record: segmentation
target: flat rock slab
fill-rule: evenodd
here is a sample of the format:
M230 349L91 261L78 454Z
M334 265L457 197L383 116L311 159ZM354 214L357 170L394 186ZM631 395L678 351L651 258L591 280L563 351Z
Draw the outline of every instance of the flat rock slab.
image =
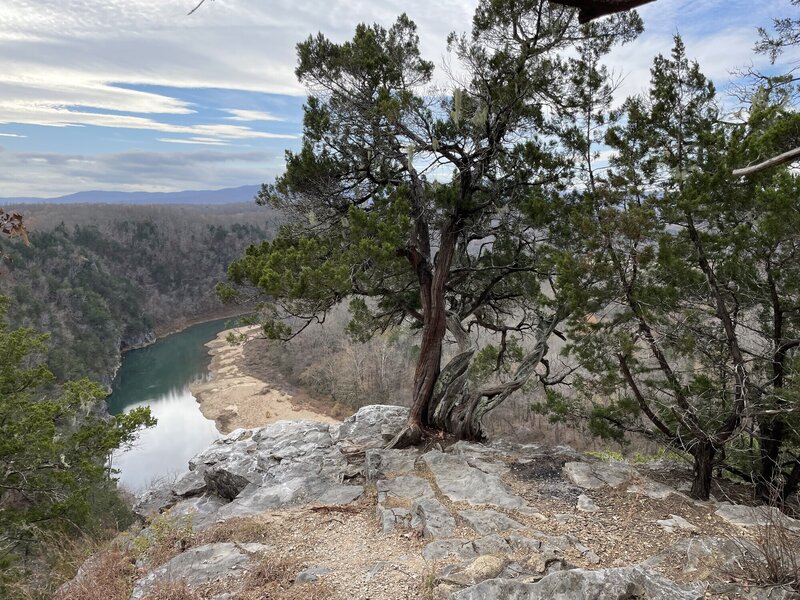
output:
M468 558L478 556L472 542L459 538L437 540L427 544L423 551L423 556L425 560L432 561L441 560L452 557Z
M393 449L380 449L374 448L366 451L365 456L365 476L368 482L384 479L388 476L394 476L407 474L415 470L415 462L419 455L418 451L411 449L405 449L401 450Z
M473 529L480 535L486 535L513 530L525 529L524 525L500 512L489 510L465 510L458 513L461 518Z
M447 454L434 450L423 455L422 459L434 475L436 485L447 498L454 502L464 502L477 506L485 505L517 510L521 512L532 512L532 510L521 497L517 496L497 475L488 473L468 464L466 457Z
M617 488L639 474L633 467L626 464L612 462L604 463L568 462L564 464L563 471L566 477L574 484L585 489L600 489L604 487Z
M217 513L218 519L224 520L229 518L255 515L273 509L314 503L324 505L343 505L352 502L361 496L364 490L362 486L338 484L325 479L306 477L297 477L281 483L270 485L250 485L233 501L221 507Z
M215 543L192 548L175 557L162 566L135 582L131 600L143 600L155 586L173 582L182 582L191 590L210 582L241 575L251 562L257 559L272 547L261 544Z
M402 475L393 479L387 480L379 480L376 484L376 490L378 494L378 501L383 502L389 497L413 500L422 497L433 497L434 493L429 483L426 479L412 475Z
M421 497L415 501L410 511L412 516L411 527L418 530L422 531L424 537L429 538L445 538L453 535L456 525L455 520L446 508L434 498L430 497Z
M579 599L608 600L630 599L645 600L700 600L704 595L702 591L684 589L668 579L652 571L637 566L594 571L579 569L560 571L548 575L536 583L523 583L518 581L505 579L491 579L465 589L452 595L453 600L484 600L491 599L516 600L575 600Z
M787 528L793 531L800 531L800 520L790 518L775 507L762 506L752 507L722 503L719 507L715 514L729 523L743 527L758 527L772 524Z
M698 536L679 540L644 562L645 566L658 566L665 562L682 564L683 573L692 574L699 579L703 579L714 573L726 572L735 573L741 565L752 559L756 559L761 554L757 547L751 542L743 538L728 537Z

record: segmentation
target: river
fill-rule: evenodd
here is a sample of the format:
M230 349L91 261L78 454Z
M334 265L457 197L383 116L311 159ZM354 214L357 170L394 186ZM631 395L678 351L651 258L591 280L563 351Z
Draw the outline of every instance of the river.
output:
M123 355L122 364L112 384L112 392L107 401L109 413L119 414L140 406L149 406L158 423L155 427L141 433L133 448L113 454L112 466L119 470L120 484L134 492L139 492L156 482L187 470L188 460L220 436L213 422L203 416L195 399L189 390L190 383L207 380L210 357L204 344L212 340L221 331L232 326L229 318L199 324L160 339L148 347L127 352Z

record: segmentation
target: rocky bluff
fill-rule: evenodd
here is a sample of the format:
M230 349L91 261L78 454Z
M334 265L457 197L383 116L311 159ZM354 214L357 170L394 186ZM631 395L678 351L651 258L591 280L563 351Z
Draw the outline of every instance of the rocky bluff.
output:
M460 442L445 448L390 450L382 448L404 424L406 408L368 405L338 426L306 421L282 421L260 429L234 431L189 461L189 472L140 496L136 508L145 528L121 542L133 546L156 535L156 523L172 522L200 534L268 516L277 533L261 543L233 539L178 547L163 565L139 559L131 600L143 600L172 580L217 600L236 598L247 592L248 572L277 550L303 557L286 585L296 591L322 581L330 598L565 599L585 598L612 599L692 600L711 596L721 598L793 598L790 589L746 587L731 571L760 558L752 532L765 523L779 523L790 531L800 531L800 523L764 508L752 508L721 502L695 502L664 481L657 466L635 468L628 464L597 461L565 447L548 448L499 442L484 445ZM91 560L63 595L91 569Z

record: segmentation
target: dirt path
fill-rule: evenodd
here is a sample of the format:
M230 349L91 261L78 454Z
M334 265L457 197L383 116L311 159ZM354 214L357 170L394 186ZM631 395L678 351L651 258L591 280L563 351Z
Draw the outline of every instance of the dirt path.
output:
M329 416L293 402L293 396L277 388L271 383L245 373L242 367L245 344L229 344L226 339L231 332L236 334L252 332L258 327L245 327L221 332L215 339L206 344L212 359L209 369L211 376L209 381L191 385L190 389L200 404L200 411L209 419L214 420L220 432L227 433L235 429L260 427L276 421L290 419L306 419L332 423L338 422Z

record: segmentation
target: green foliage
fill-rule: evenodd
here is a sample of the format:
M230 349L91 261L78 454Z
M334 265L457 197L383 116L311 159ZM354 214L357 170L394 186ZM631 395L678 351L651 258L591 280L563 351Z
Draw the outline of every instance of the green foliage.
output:
M547 415L550 423L559 423L564 422L571 417L574 410L574 402L566 396L553 388L545 388L545 398L544 402L534 403L530 403L530 409L533 413L538 414Z
M742 181L730 176L733 166L775 152L800 131L800 121L789 107L785 88L768 87L754 94L749 121L733 127L720 121L714 86L688 57L682 40L676 36L672 54L654 59L649 93L627 100L617 113L601 96L585 106L585 122L605 136L573 138L585 154L586 188L571 219L585 237L577 260L565 259L562 279L575 303L566 353L583 367L571 382L578 397L566 410L587 420L591 434L623 443L629 433L643 435L690 454L711 446L716 461L726 461L725 445L734 444L748 417L756 420L763 432L778 431L772 445L795 444L787 422L795 420L796 392L795 341L800 334L795 308L800 304L798 178L781 168ZM602 140L614 150L610 170L592 168L592 145ZM584 285L586 270L592 272L592 285ZM777 466L782 460L774 452L770 462ZM703 476L710 477L709 462Z
M140 430L155 423L147 408L136 409L125 415L107 417L98 407L107 393L100 386L85 379L67 382L60 386L53 386L54 377L40 357L46 351L46 337L28 328L10 329L6 319L6 300L0 297L0 506L0 560L10 564L19 553L41 550L37 547L43 532L54 529L75 533L124 523L127 515L116 493L107 468L107 457L113 450L131 443Z
M546 350L539 324L559 320L571 301L553 292L559 261L566 262L575 246L575 233L566 220L575 198L562 193L569 178L575 131L571 121L570 77L585 78L567 56L576 44L584 44L597 58L637 35L642 25L636 14L620 15L588 27L579 27L572 12L542 0L513 3L485 0L477 8L470 35L448 37L451 52L467 74L449 90L429 91L434 65L421 57L416 26L403 14L389 27L359 24L351 40L338 44L318 33L298 45L297 78L312 92L305 105L303 147L286 153L287 172L261 191L259 200L283 211L289 216L274 240L252 247L228 269L232 282L258 287L277 309L263 325L266 335L286 339L310 323L323 320L336 305L348 298L353 316L347 332L360 343L403 324L422 330L414 402L427 405L420 413L440 422L430 425L446 429L451 407L431 408L439 374L449 370L441 365L446 329L458 343L463 360L482 331L502 339L476 356L470 378L452 377L446 386L488 385L490 378L501 379L507 387L493 387L480 407L474 407L458 435L480 437L480 417L531 378L539 359L532 349ZM455 389L437 397L452 404L461 396ZM278 317L294 317L292 330L280 325Z
M589 413L588 422L589 430L593 435L602 439L609 439L621 444L626 443L626 434L638 424L639 407L635 400L629 397L623 397L615 401L594 405Z
M523 360L525 352L519 341L515 336L507 339L504 347L499 347L492 344L487 345L477 352L470 366L469 374L472 379L479 382L486 381L496 375L502 376L511 373L513 366Z
M593 457L605 462L621 462L625 461L625 457L621 452L610 450L602 450L598 451L588 451L584 454Z

